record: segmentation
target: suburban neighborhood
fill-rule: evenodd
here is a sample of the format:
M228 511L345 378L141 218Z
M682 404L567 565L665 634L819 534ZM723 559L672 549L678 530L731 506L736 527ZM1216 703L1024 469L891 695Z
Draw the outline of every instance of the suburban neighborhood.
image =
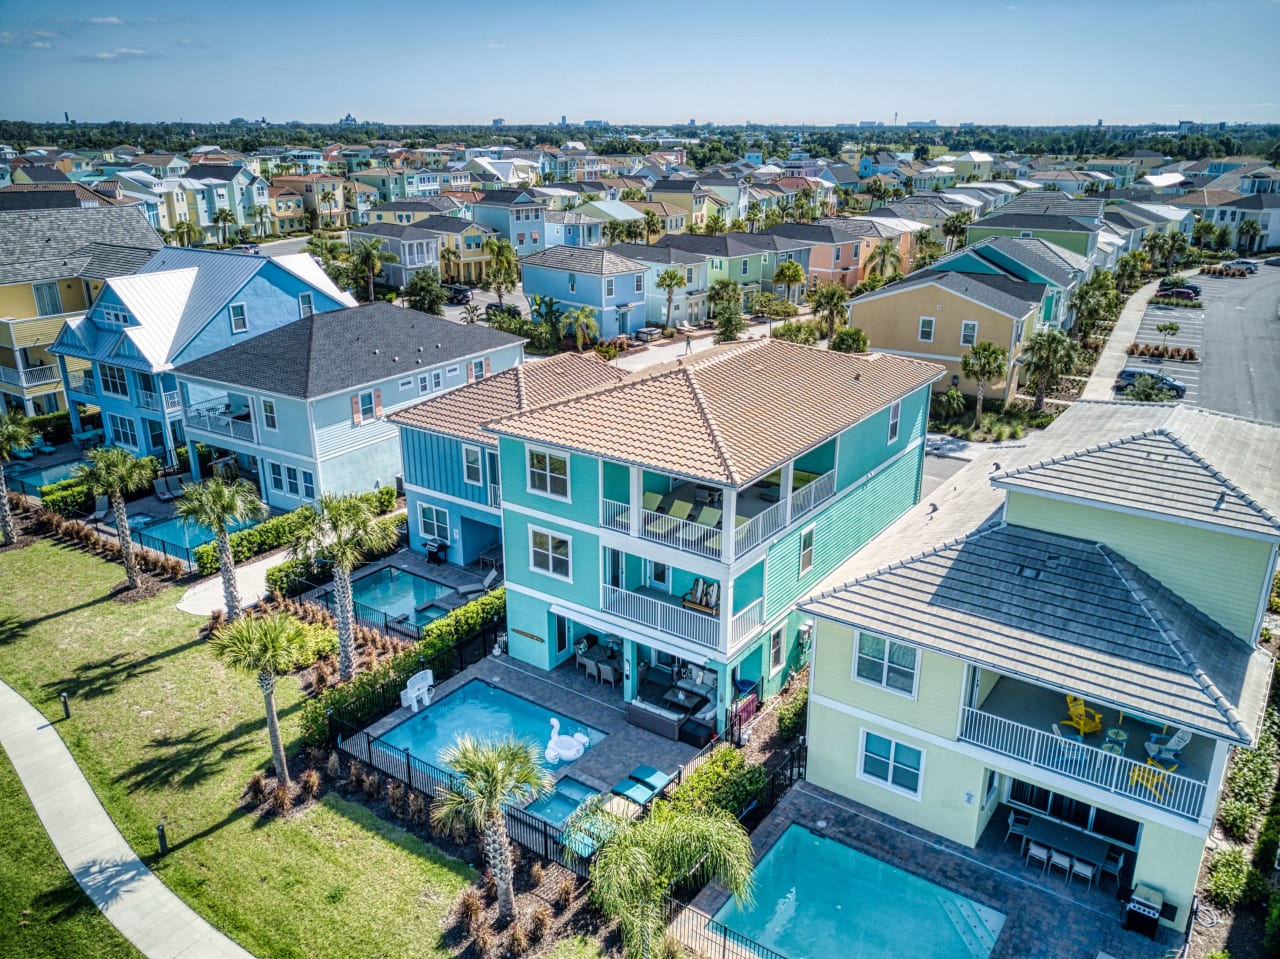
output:
M990 90L966 109L959 93L904 80L900 108L994 119L899 122L898 104L795 111L772 121L444 120L565 108L651 116L583 87L589 51L526 74L506 48L528 40L493 23L478 55L446 50L430 91L395 66L361 112L421 117L411 124L357 119L349 85L260 91L262 119L81 121L40 94L0 122L0 654L0 957L337 957L872 959L1263 959L1280 953L1280 122L1247 105L1220 121L1173 120L1147 91L1126 122L1078 119L1098 89L1083 79L1075 99L1035 77L1045 116L1029 127ZM113 92L128 74L167 86L150 35L204 63L204 42L152 10L147 16L9 17L0 44L34 72L46 52ZM652 80L654 117L713 110L703 90ZM790 108L769 91L719 99L725 117ZM195 90L189 116L224 113L241 95ZM995 35L1031 42L1014 6ZM103 30L136 38L91 53ZM258 38L221 55L245 67ZM283 42L286 23L265 9L262 26ZM91 95L74 101L86 116L108 115ZM267 120L297 110L324 122ZM631 27L607 5L599 23Z

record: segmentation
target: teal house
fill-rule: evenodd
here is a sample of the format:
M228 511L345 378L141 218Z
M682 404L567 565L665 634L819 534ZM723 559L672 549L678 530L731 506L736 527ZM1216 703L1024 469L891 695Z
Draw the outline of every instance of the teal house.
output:
M919 499L930 388L943 367L903 356L824 352L774 339L726 345L627 380L496 420L484 428L497 439L510 656L544 670L580 668L608 684L625 703L632 724L699 744L750 713L806 661L812 623L794 612L795 601Z

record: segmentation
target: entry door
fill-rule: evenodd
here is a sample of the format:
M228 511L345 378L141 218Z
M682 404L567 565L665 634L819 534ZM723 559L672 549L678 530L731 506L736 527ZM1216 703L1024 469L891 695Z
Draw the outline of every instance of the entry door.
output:
M499 458L497 452L493 450L486 450L487 476L489 485L500 487L500 473Z
M605 553L605 578L606 584L612 587L621 589L625 587L624 554L617 550L606 548Z

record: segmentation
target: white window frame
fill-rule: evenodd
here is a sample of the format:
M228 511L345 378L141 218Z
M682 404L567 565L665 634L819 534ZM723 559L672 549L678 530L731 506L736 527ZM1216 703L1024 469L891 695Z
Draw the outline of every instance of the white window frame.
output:
M900 434L901 408L901 401L896 401L889 406L888 444L896 442Z
M531 570L567 582L572 582L572 537L546 529L529 526L529 565ZM555 539L566 543L567 551L565 558L566 573L555 572ZM547 545L545 549L540 549L534 545L537 536L547 536ZM536 560L539 555L545 555L547 559L547 566L539 565Z
M960 343L961 346L974 347L978 341L978 321L966 320L961 322ZM966 338L970 330L972 331L970 340Z
M283 468L281 464L274 462L268 462L268 468L271 488L275 491L283 493L285 488L284 485L284 479Z
M229 305L230 328L233 335L243 334L248 332L247 310L246 304L242 303L233 303Z
M636 274L635 279L635 293L640 294L644 292L644 281L643 274Z
M800 538L800 574L803 575L807 573L813 568L816 539L816 524L807 527L802 530ZM806 549L805 544L806 536L809 540L809 544Z
M310 471L304 469L300 471L302 487L302 494L304 499L311 500L315 499L315 489L314 474Z
M605 297L613 297L615 294L615 282L613 277L607 277L605 280Z
M919 802L922 798L927 754L926 750L894 739L876 732L862 728L860 732L856 775L859 779ZM889 768L885 779L865 771L867 752L867 736L874 736L890 744ZM893 782L894 768L900 765L904 769L914 772L917 778L917 785L914 792ZM897 762L897 750L899 746L916 751L919 755L919 768L914 770ZM877 761L886 761L881 757L876 756Z
M913 700L917 699L920 670L920 650L916 646L874 633L864 633L860 631L855 636L850 677L853 681L874 687ZM898 670L905 670L905 667L891 663L891 649L896 646L911 650L915 656L911 671L911 690L906 691L888 683L889 671L891 667ZM864 636L879 640L885 643L883 658L875 657L868 653L866 657L869 662L880 662L880 680L864 677L859 670L859 664L863 657L862 648Z
M743 257L741 264L741 276L749 276L749 260L747 257Z
M278 431L278 420L275 402L273 399L262 398L261 403L264 429L272 431Z
M359 406L361 421L364 422L376 418L376 405L374 392L373 390L359 392L357 399ZM368 397L367 413L366 410L365 397Z
M286 490L288 495L295 498L299 497L301 492L301 486L300 479L297 467L285 465L285 474Z
M531 446L526 449L526 491L533 494L567 502L571 501L570 457L566 454L556 453L544 448ZM551 470L552 459L564 460L565 465L564 482L566 491L562 494L552 491L552 480L558 478ZM547 464L546 469L535 471L539 475L544 475L546 479L546 489L538 489L531 480L535 474L533 459L534 455L546 456Z
M432 370L419 375L418 380L418 390L420 395L436 392L444 388L444 378L440 370Z
M306 318L314 315L314 295L310 292L301 292L298 298L300 314L300 318Z
M769 676L772 677L782 670L786 663L785 646L785 623L771 631L768 648L769 654ZM775 661L775 641L776 643L777 656Z
M478 381L486 378L485 363L484 359L476 359L471 362L472 370L473 380Z
M445 543L450 543L450 520L447 509L420 501L418 513L420 533L424 539L430 539ZM443 516L443 536L439 535L441 527L441 516ZM432 531L428 530L428 511L431 519L430 527Z
M462 445L463 473L464 482L468 485L483 486L483 475L482 454L480 448L472 445ZM474 464L470 463L470 458L473 454L475 458ZM470 478L473 465L475 478Z
M919 318L918 331L918 341L932 343L934 339L936 331L936 318L929 316L922 316ZM928 336L925 335L925 327L926 321L928 324Z
M107 430L116 445L135 450L141 450L136 423L131 418L108 412L106 422Z

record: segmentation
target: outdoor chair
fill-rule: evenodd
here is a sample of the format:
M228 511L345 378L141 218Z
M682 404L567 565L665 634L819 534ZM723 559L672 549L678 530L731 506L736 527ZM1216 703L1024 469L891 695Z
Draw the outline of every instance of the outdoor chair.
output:
M684 500L674 500L665 516L660 516L656 518L646 526L646 531L652 535L665 536L680 528L681 523L688 520L693 507L693 502Z
M110 511L109 499L105 496L100 496L96 498L94 511L90 514L89 519L92 522L102 522Z
M657 512L663 499L660 494L654 491L646 491L643 496L643 510L650 512Z
M1070 873L1073 863L1073 859L1070 855L1055 850L1051 850L1047 871L1050 875L1055 868L1061 868L1064 872L1064 881L1069 882L1070 878Z
M32 446L37 452L45 454L51 454L56 452L56 448L44 440L42 433L36 433Z
M11 455L19 459L26 460L30 460L34 458L35 454L30 448L19 448L15 447L10 450Z
M183 483L190 483L192 479L191 474L182 474L181 476L173 475L164 477L165 486L172 498L177 498L183 495Z
M1161 763L1168 762L1172 763L1180 761L1181 750L1189 743L1192 733L1187 729L1181 729L1171 736L1164 736L1157 734L1150 735L1148 742L1144 744L1144 748L1151 759Z
M1109 851L1105 859L1100 868L1102 875L1110 875L1114 877L1119 888L1121 881L1121 874L1125 860L1125 854ZM1101 886L1101 875L1098 882Z
M1066 698L1070 717L1061 721L1062 725L1077 729L1081 736L1100 731L1102 727L1100 712L1086 706L1084 700L1077 696L1068 695Z
M584 663L584 669L587 678L596 680L598 684L600 680L599 663L593 660L586 660Z
M417 713L420 705L423 709L429 706L434 694L434 675L432 670L427 669L419 672L410 677L405 688L400 694L400 701L402 708L409 708L411 712Z
M1013 836L1018 836L1020 840L1020 847L1025 848L1026 840L1025 830L1030 823L1030 816L1025 814L1020 814L1013 810L1010 810L1008 822L1008 829L1005 839L1006 843Z
M1042 875L1047 871L1049 863L1051 852L1048 848L1033 841L1028 844L1028 848L1026 859L1028 866L1034 860L1040 862L1042 866Z
M1097 876L1098 868L1092 864L1073 858L1071 862L1070 870L1068 876L1068 883L1072 880L1078 878L1084 878L1087 883L1087 889L1091 889L1094 882Z
M156 497L163 502L168 502L176 499L175 495L168 486L167 478L157 478L153 480L153 488Z
M472 584L458 588L457 592L465 597L478 595L482 593L486 593L491 590L498 577L497 569L495 567L484 579L480 584Z
M612 665L605 663L600 663L597 667L598 680L602 683L608 682L611 688L615 688L619 678L617 671Z
M1050 757L1050 763L1060 769L1064 765L1082 762L1087 758L1082 736L1066 734L1055 722L1052 727L1057 739L1055 743L1056 749Z
M1161 765L1155 759L1148 758L1146 766L1134 766L1130 774L1129 783L1130 787L1141 786L1156 799L1163 803L1168 801L1172 794L1171 788L1167 782L1168 774L1173 772L1178 768L1177 763L1167 768Z

